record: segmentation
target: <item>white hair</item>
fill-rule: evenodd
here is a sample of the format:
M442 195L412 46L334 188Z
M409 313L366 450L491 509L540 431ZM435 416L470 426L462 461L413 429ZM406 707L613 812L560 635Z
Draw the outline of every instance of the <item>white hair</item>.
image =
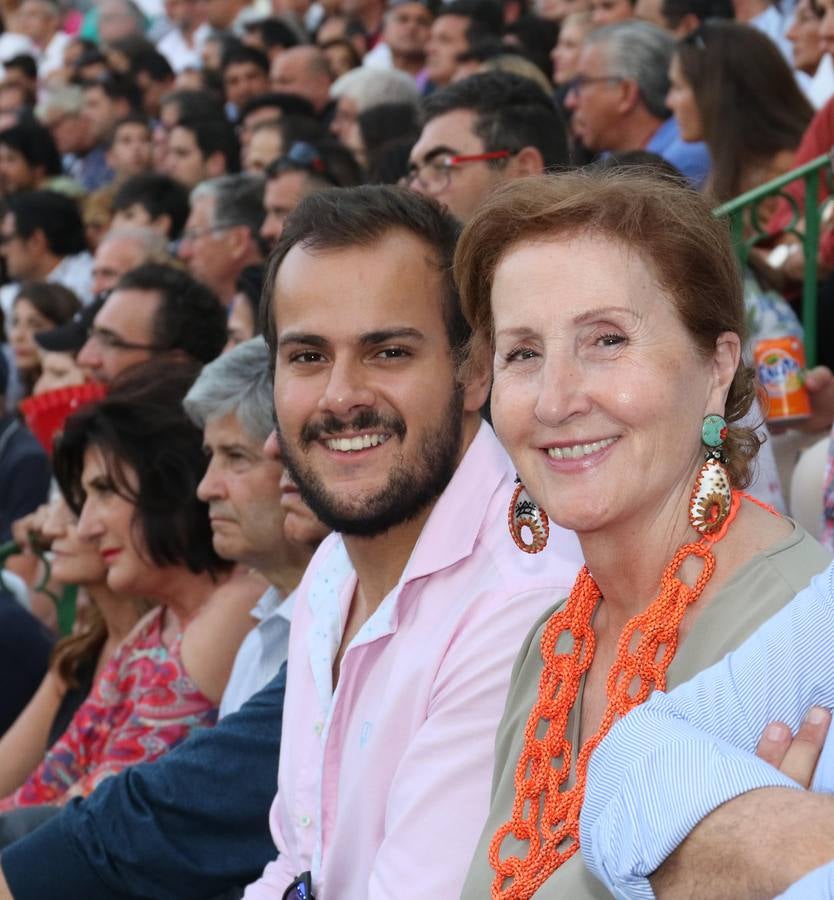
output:
M405 73L395 70L382 70L374 68L359 67L349 71L338 78L330 88L331 99L338 99L345 95L356 102L359 113L381 104L410 104L416 107L419 101L419 92L413 78Z

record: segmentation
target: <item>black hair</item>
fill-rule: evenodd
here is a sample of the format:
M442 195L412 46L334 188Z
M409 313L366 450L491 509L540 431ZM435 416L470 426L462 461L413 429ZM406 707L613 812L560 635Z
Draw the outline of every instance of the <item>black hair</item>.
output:
M64 498L78 515L86 501L82 478L86 450L93 447L101 451L115 491L135 506L132 523L138 545L146 547L150 562L158 566L181 565L196 573L219 574L230 570L233 564L220 558L214 549L207 505L197 497L197 488L207 469L201 430L192 423L183 409L182 400L199 373L198 365L157 358L127 371L114 385L107 398L84 407L66 420L63 433L54 443L53 468ZM138 483L134 488L128 471L133 472Z
M0 144L7 146L21 155L31 167L42 167L46 176L60 175L62 171L61 159L50 130L35 120L20 122L0 131Z
M661 7L661 15L670 29L676 29L687 15L693 15L700 23L710 19L733 19L735 15L731 0L662 0Z
M372 155L376 149L393 139L419 131L417 108L413 104L395 103L383 103L372 107L360 113L358 119L358 125L367 154Z
M159 103L161 107L176 104L179 111L178 120L187 117L193 119L216 119L223 120L225 116L223 101L220 95L203 90L176 90L164 95Z
M256 111L266 108L273 108L280 111L283 116L297 115L315 118L316 112L311 102L307 99L294 94L275 92L268 92L251 98L241 105L238 112L238 122L243 122L247 116Z
M107 141L107 146L112 147L114 141L118 131L123 125L141 125L147 130L149 135L152 133L151 125L149 119L144 115L137 112L133 112L116 121L113 126Z
M266 179L274 179L288 171L304 171L312 181L322 187L353 187L361 184L363 180L361 168L352 153L340 142L334 138L326 138L318 141L308 142L318 155L318 160L308 162L294 158L286 153L291 150L292 144L286 145L284 156L278 158L268 165L265 172Z
M284 258L295 245L314 250L332 250L373 246L395 229L407 231L430 247L442 279L442 311L450 347L456 362L461 361L471 332L461 310L459 295L452 274L452 263L460 226L451 214L435 201L402 187L375 185L363 185L359 187L322 191L308 195L287 218L280 238L268 262L261 309L263 333L269 345L273 362L277 351L272 303L278 271Z
M508 52L519 52L537 66L549 79L552 74L552 64L550 58L550 53L557 41L559 29L555 22L532 14L524 14L513 23L505 28L505 35L511 35L518 38L521 47L508 47Z
M257 48L238 42L236 42L223 53L221 64L221 71L225 71L229 66L237 64L250 63L261 69L265 74L269 74L270 64L269 59L263 51Z
M15 232L26 239L37 230L43 231L50 252L59 257L80 253L86 249L83 223L76 201L65 195L46 190L20 192L6 197L7 211L15 215Z
M151 81L158 82L169 82L175 78L175 73L168 59L154 48L152 47L132 57L130 70L132 77L142 74L147 74Z
M536 147L541 154L546 168L565 166L570 160L567 130L564 122L552 100L534 81L522 76L506 72L490 72L474 75L451 84L430 95L422 103L423 122L459 109L472 110L475 114L474 132L481 138L486 152L505 150L516 152L528 146Z
M240 170L240 147L234 127L225 119L209 119L195 118L188 115L180 117L176 127L181 127L191 132L204 160L215 153L220 153L225 159L227 173L234 173Z
M179 351L204 364L216 358L226 342L226 312L216 295L209 287L182 270L161 263L146 263L124 274L117 283L115 290L137 290L157 293L160 298L160 305L155 315L152 330L152 344L166 351Z
M101 89L110 100L121 100L126 101L132 110L140 111L142 104L142 91L131 79L121 76L111 75L104 78L89 80L82 83L82 87L85 91L97 88Z
M411 151L420 134L416 133L391 140L380 146L369 159L366 171L366 183L373 184L397 184L408 175Z
M3 63L5 70L15 69L21 71L28 80L36 81L38 76L37 64L34 58L28 54L18 54Z
M437 17L452 15L470 19L467 31L467 38L470 44L476 41L489 36L500 36L503 28L503 13L500 4L492 0L451 0L451 2L441 5L437 12Z
M245 31L258 34L260 39L267 48L280 47L288 49L298 45L299 41L298 37L292 29L281 19L274 17L270 17L247 23L244 27Z
M261 334L261 325L260 306L264 280L265 268L263 264L248 265L242 270L235 283L236 292L241 293L246 299L250 305L254 327L254 335Z
M124 210L138 204L144 208L153 220L166 213L170 218L171 224L169 238L174 239L178 238L189 216L189 194L187 189L179 182L167 175L155 173L143 173L131 177L124 181L117 191L112 202L113 212Z

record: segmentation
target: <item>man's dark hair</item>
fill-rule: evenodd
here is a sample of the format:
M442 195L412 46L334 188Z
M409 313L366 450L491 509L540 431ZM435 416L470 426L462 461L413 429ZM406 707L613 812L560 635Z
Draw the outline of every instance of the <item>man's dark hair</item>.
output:
M557 41L559 29L555 22L532 14L526 14L521 16L513 23L507 26L504 31L505 36L513 36L518 39L519 45L511 49L532 61L549 79L552 74L552 63L550 59L550 53Z
M176 90L161 96L160 107L176 104L178 111L178 120L185 118L198 119L223 120L225 116L223 101L220 95L202 90Z
M226 172L231 174L240 170L240 147L234 128L226 119L210 119L194 118L187 115L179 119L178 126L191 132L204 159L218 152L222 154L226 162Z
M5 145L22 156L31 167L42 167L46 176L53 176L60 175L62 171L61 158L49 129L38 122L33 120L20 122L0 131L0 145Z
M174 239L178 238L189 216L189 192L181 183L167 175L155 173L142 173L129 178L118 188L113 200L113 211L125 210L137 204L143 207L153 220L166 213L170 218L171 226L169 238Z
M299 45L298 35L281 19L274 17L269 17L248 23L243 27L246 32L257 34L266 48L280 47L287 49Z
M662 0L661 7L661 14L668 28L675 30L687 15L693 15L700 23L710 19L733 19L735 15L731 0Z
M470 20L467 30L467 38L470 44L488 37L499 37L503 29L503 15L501 5L493 0L451 0L451 2L441 5L437 12L437 17L452 15L466 18Z
M356 187L363 182L362 172L354 156L342 143L335 139L325 139L314 143L302 142L308 152L294 153L292 144L287 148L289 152L270 163L265 172L266 179L274 179L289 171L306 171L309 181L322 188L333 187Z
M47 190L18 192L6 198L7 210L15 216L15 232L23 238L28 238L38 230L43 232L50 252L57 256L62 257L79 253L86 249L83 224L77 203L68 196Z
M122 76L111 75L106 77L83 82L82 86L83 90L101 89L110 100L125 100L132 110L141 111L142 101L142 93L139 87L130 79Z
M135 506L132 523L138 543L145 546L151 562L158 566L183 565L193 572L219 574L228 571L233 564L220 558L214 550L207 504L198 499L196 491L207 467L201 430L190 421L181 402L199 372L199 365L158 357L129 370L117 380L106 399L88 405L66 420L62 436L56 440L53 459L54 471L64 497L75 512L79 514L85 500L82 478L86 449L94 447L100 450L115 491ZM134 472L137 484L128 475Z
M438 90L423 101L422 114L424 124L439 116L461 109L475 112L474 132L482 141L486 152L506 150L516 153L528 146L536 147L541 154L546 168L568 165L570 159L566 126L550 97L533 81L522 76L506 72L489 72L468 77Z
M133 78L140 74L147 74L151 81L158 82L169 82L175 78L175 73L167 58L155 49L151 48L140 53L131 60L130 72Z
M238 122L243 122L247 116L254 112L265 108L269 109L273 108L284 116L298 115L312 118L316 117L315 109L310 101L298 95L278 92L270 92L252 97L243 104L238 111Z
M118 131L122 126L129 125L142 125L147 131L150 136L152 133L151 125L147 117L140 113L136 112L132 112L116 121L111 131L107 141L108 148L113 146Z
M313 193L304 198L287 219L281 236L268 262L261 308L262 327L274 364L277 348L272 302L278 270L285 256L296 245L313 250L339 250L354 247L371 247L394 230L404 230L426 243L434 253L435 262L442 277L442 298L443 316L450 347L456 362L461 360L470 335L470 329L462 313L458 293L452 274L452 263L460 225L438 202L401 187L374 185Z
M237 64L251 63L261 69L265 74L269 74L270 64L269 60L264 52L257 48L238 42L232 45L224 52L221 63L221 71L225 71L229 66Z
M118 282L115 289L155 292L160 296L160 304L154 318L151 344L163 350L180 351L201 363L208 363L219 355L226 341L227 321L226 313L217 296L211 289L182 270L159 263L146 263L126 273Z
M28 54L19 54L4 62L3 65L6 71L13 70L19 70L28 80L37 81L38 74L37 69L37 64L34 58Z

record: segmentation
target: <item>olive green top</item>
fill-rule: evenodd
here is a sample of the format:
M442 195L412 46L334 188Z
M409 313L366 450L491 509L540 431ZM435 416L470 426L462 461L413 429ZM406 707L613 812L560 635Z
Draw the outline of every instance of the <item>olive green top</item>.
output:
M829 565L832 556L796 523L793 534L747 561L718 591L712 601L695 620L689 633L681 643L667 673L667 688L672 689L722 658L737 647L763 623L791 600L818 573ZM536 699L543 665L540 650L540 641L546 621L565 604L563 600L542 616L532 628L514 664L505 712L498 729L490 811L462 892L462 900L488 900L494 875L488 861L488 847L494 832L510 818L514 796L514 777L528 715ZM577 853L553 874L535 895L537 900L588 900L613 896L585 868L581 854ZM568 720L568 730L573 749L570 784L572 783L577 750L582 697L582 690ZM523 853L524 845L508 834L502 845L501 857ZM559 652L570 650L570 635L564 635L558 646Z

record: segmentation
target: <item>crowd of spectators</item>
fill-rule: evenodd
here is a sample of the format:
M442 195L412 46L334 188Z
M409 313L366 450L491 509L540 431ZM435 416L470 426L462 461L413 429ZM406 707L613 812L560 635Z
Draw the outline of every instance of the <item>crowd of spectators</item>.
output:
M812 473L813 517L798 524L791 441L826 443L834 416L834 228L831 177L822 177L814 357L822 364L802 374L812 415L774 428L747 372L759 340L806 337L804 181L759 204L734 237L752 244L738 266L726 222L710 211L834 149L834 0L7 0L0 16L0 898L330 900L649 896L647 883L671 896L755 896L785 890L834 856L829 845L782 868L744 836L743 815L725 817L694 786L676 819L662 808L687 764L675 741L698 747L698 779L783 788L757 766L763 760L809 787L810 770L793 768L792 735L809 706L834 703L808 690L789 712L765 691L741 738L719 718L733 673L684 682L734 650L753 686L762 651L743 642L830 561L834 545L834 437ZM721 853L721 828L745 855L728 893L696 877L698 853ZM734 524L692 546L683 507L692 493ZM679 689L606 738L613 721L637 703L629 680ZM704 486L701 420L717 414L727 426L705 452L731 473ZM759 740L757 765L722 768L710 758L713 739L735 743L749 756ZM643 660L630 626L648 631L648 615L676 621ZM811 606L833 635L832 586L818 580L796 620ZM701 575L663 568L677 549L706 560ZM819 714L799 742L821 748L828 719ZM651 788L650 736L668 754ZM808 807L809 820L834 830L831 808ZM582 619L573 609L596 590L603 601ZM670 582L693 595L663 607ZM749 815L776 814L774 805L739 807Z

